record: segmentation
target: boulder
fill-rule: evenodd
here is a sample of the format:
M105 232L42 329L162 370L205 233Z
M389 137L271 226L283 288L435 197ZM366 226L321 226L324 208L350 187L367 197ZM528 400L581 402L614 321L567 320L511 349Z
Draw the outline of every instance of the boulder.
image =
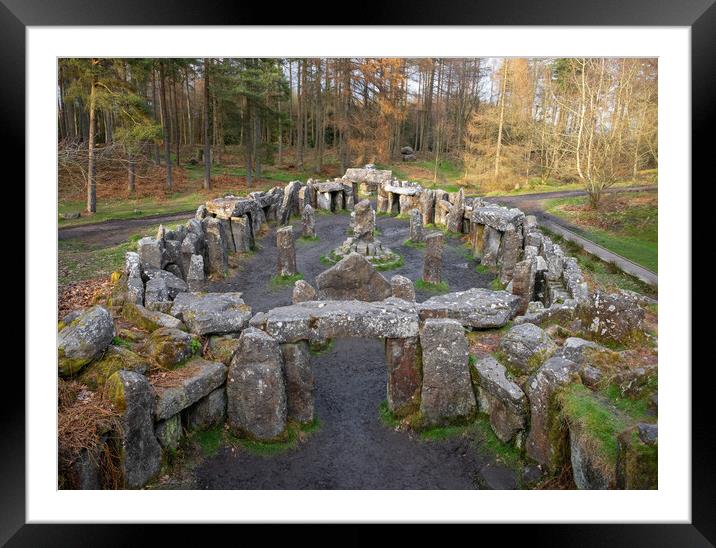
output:
M164 266L163 261L163 249L162 242L154 238L148 237L144 237L139 240L137 244L137 252L141 263L142 269L147 269L151 268L156 269L160 269Z
M186 410L186 420L187 430L191 431L207 429L224 421L226 414L227 401L225 388L221 387L213 391Z
M292 226L286 226L276 231L276 240L278 252L278 256L277 275L284 277L292 276L297 273L295 248L294 243Z
M425 250L423 274L422 279L426 282L438 285L441 281L442 261L444 242L444 237L442 233L438 232L434 232L425 236Z
M489 414L491 427L498 438L505 443L509 443L524 430L527 424L527 415L528 404L525 394L517 384L508 377L506 368L491 356L487 356L477 361L472 367L475 373L475 382L480 411Z
M295 342L300 340L323 341L328 339L346 337L379 338L406 338L418 335L418 316L415 309L415 304L398 299L391 298L378 302L352 301L315 301L300 303L295 305L276 308L269 310L265 328L268 333L280 342Z
M416 297L415 294L415 290L413 282L407 277L400 275L395 275L390 279L391 293L394 298L402 299L411 302L415 302Z
M234 292L218 293L186 292L178 295L173 304L171 314L184 322L192 333L199 335L235 333L246 327L251 316L251 308L241 298L241 293Z
M115 335L114 323L108 310L101 306L94 306L86 311L67 326L59 332L57 345L58 353L58 371L61 376L68 376L78 373L82 368L101 355L111 343Z
M622 344L637 340L643 336L643 323L645 312L636 300L630 299L621 294L596 291L593 295L590 303L580 308L580 318L583 324L598 340Z
M557 345L542 328L530 323L513 326L500 340L499 347L512 371L519 375L530 374L540 366L543 362L554 354L557 349Z
M320 274L315 279L318 297L319 299L377 301L385 299L391 295L391 285L362 254L352 252L333 266Z
M90 389L95 391L103 387L110 376L120 370L133 371L144 375L149 369L149 363L146 358L122 346L118 346L110 345L99 360L94 361L83 369L78 379L81 383L85 385Z
M429 318L450 318L459 321L463 326L480 329L502 327L514 316L519 298L505 291L497 291L481 288L475 288L464 291L435 296L417 305L421 320L425 320Z
M197 285L204 281L205 277L205 273L203 255L196 254L191 256L188 268L187 277L187 283L190 289L195 289Z
M144 283L142 277L141 261L138 253L132 252L127 252L125 256L125 267L124 272L126 279L126 293L125 302L130 302L136 304L142 305L144 301Z
M286 395L287 417L302 423L311 423L314 418L314 378L311 367L308 343L304 340L296 343L286 343L280 345L283 359L283 367Z
M152 332L144 345L143 352L150 357L160 366L164 368L173 368L191 358L199 346L199 340L187 332L171 328L160 328Z
M405 146L401 147L401 154L406 155L410 155L414 154L414 149L409 146Z
M292 300L293 304L309 301L316 300L317 296L316 290L307 282L304 280L297 280L294 285Z
M148 280L145 286L145 294L144 303L147 309L157 311L161 311L163 312L170 308L172 300L169 294L169 290L165 279L161 277L157 277Z
M149 331L153 331L162 327L178 329L186 329L182 321L170 315L155 311L150 310L139 304L125 303L122 309L122 318L142 329Z
M595 342L576 337L569 337L564 342L562 347L559 352L559 356L572 361L580 365L589 363L590 359L595 353L600 354L615 354L614 352Z
M228 375L227 386L227 416L230 429L237 435L244 435L261 440L270 440L278 437L285 431L287 414L286 392L284 383L282 354L278 342L266 333L250 327L243 332L240 338L240 345L232 360Z
M119 460L125 487L131 489L139 489L160 472L161 448L155 436L152 414L153 404L152 389L146 377L137 372L121 370L112 375L106 382L106 392L116 411L120 414L121 428L119 443Z
M389 411L397 416L404 416L419 410L422 381L422 356L419 337L409 337L407 338L386 338L385 347L387 370L387 399Z
M251 318L249 322L249 326L262 330L265 330L268 317L268 314L265 312L258 312Z
M180 277L166 270L147 269L145 273L149 279L146 285L146 295L150 293L151 282L152 283L160 280L164 282L160 291L168 297L168 299L153 299L156 300L174 300L179 293L187 291L188 287L185 281ZM145 306L146 306L147 295L145 296Z
M556 356L547 360L528 380L525 386L527 396L530 403L530 428L525 445L527 455L551 472L555 472L564 462L566 452L566 432L562 423L555 395L557 390L573 382L579 382L578 365L571 361Z
M427 319L424 324L420 336L420 343L422 350L423 378L420 407L420 412L425 425L440 425L471 418L476 409L475 398L471 383L468 360L468 345L462 325L457 320L445 319Z
M238 336L234 335L213 335L209 339L208 349L213 359L221 362L228 366L238 346Z
M239 217L231 217L230 222L235 252L245 253L254 248L255 244L251 224L246 216Z
M154 411L156 420L165 420L187 408L201 399L225 383L226 379L227 369L222 363L208 361L196 356L180 368L169 373L164 377L149 381L154 383L155 398L154 403Z
M219 219L211 217L206 217L202 222L205 235L207 266L207 270L209 274L224 276L228 270L228 260L223 225Z
M499 278L501 283L506 284L512 279L515 266L522 258L523 242L521 228L517 228L510 226L503 234L500 245L499 258L500 269Z
M501 232L507 231L509 226L522 225L525 213L516 208L509 208L497 206L493 204L488 205L475 207L472 209L471 222L487 226Z
M176 414L166 420L162 420L156 423L154 429L157 440L162 448L163 449L169 451L173 451L177 449L183 436L183 431L180 414Z

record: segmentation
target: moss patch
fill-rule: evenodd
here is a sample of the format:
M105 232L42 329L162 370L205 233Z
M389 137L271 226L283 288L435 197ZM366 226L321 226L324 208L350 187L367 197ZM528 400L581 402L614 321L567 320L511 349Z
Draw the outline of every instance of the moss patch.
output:
M297 273L293 275L285 276L277 275L271 278L270 285L275 288L278 287L284 287L292 285L297 281L304 278L303 274Z
M396 269L402 267L404 264L404 259L401 255L394 254L394 256L388 260L384 261L371 262L375 269L379 271L384 271Z
M302 236L297 239L297 242L302 243L309 243L316 242L320 240L319 236L308 237L306 236Z
M415 281L415 289L435 293L444 293L449 291L449 286L447 282L443 281L436 284L429 282L427 282L421 278Z
M412 248L421 249L425 248L426 245L424 241L420 242L415 242L410 239L403 241L403 245L407 246Z
M212 456L217 453L222 444L224 433L223 425L218 425L206 430L198 431L193 434L192 438L199 446L204 456Z
M228 437L230 443L243 449L250 453L260 456L268 457L284 453L293 449L298 445L299 441L303 441L308 434L314 433L320 429L320 422L318 418L314 418L313 422L303 424L292 420L288 420L286 428L285 435L276 441L262 441L242 438L238 438L229 433Z
M500 282L499 278L494 278L496 279L493 279L489 286L492 290L496 291L500 291L505 289L506 285L501 282Z

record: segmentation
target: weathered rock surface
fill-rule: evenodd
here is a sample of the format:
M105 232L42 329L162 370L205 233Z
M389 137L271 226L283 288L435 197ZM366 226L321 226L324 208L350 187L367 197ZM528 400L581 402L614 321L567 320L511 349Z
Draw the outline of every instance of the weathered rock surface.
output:
M391 285L365 257L357 253L352 253L317 276L315 280L319 299L377 301L383 300L391 295Z
M221 362L228 366L229 365L234 353L238 347L238 336L234 335L213 335L209 339L208 349L213 359Z
M136 372L121 370L111 376L106 383L107 394L115 409L121 415L120 462L125 487L131 489L140 488L157 475L160 469L161 449L154 434L154 422L152 417L153 403L152 389L146 377Z
M302 236L305 238L316 238L315 223L315 215L313 207L309 204L305 204L302 215Z
M149 369L149 362L145 357L121 346L110 345L104 353L102 357L84 368L81 373L78 380L92 390L97 390L103 387L110 376L120 370L133 371L144 375Z
M209 274L223 276L228 270L228 257L226 252L227 246L225 240L224 228L220 220L216 218L206 217L202 222L205 235L206 248L207 254L207 270Z
M278 256L277 275L285 277L297 274L296 261L296 257L292 226L287 226L281 228L276 231L276 240L278 251Z
M447 219L447 227L448 231L456 233L462 233L463 218L465 211L464 189L460 188L460 190L456 193L453 205L448 214Z
M375 223L375 219L370 201L366 199L361 201L355 205L354 210L355 214L354 231L354 237L361 241L368 242L372 242L374 238Z
M534 460L552 472L556 471L565 455L566 433L559 421L559 411L555 402L554 394L560 388L574 382L579 382L578 365L571 361L558 357L553 357L548 360L531 376L526 385L526 392L530 405L530 427L525 446L527 455Z
M183 436L183 432L180 414L177 414L167 419L160 421L155 424L155 435L161 447L165 450L176 450Z
M317 299L317 292L309 283L304 280L297 280L294 285L292 296L292 301L294 305L301 302L312 301Z
M658 430L656 425L641 423L624 430L617 438L618 449L616 471L616 478L617 488L633 490L658 489Z
M164 282L164 286L169 300L172 300L180 293L188 290L188 286L184 280L168 271L164 270L149 269L144 271L149 279L146 284L147 300L150 290L150 284L156 281L160 281Z
M581 365L589 362L589 358L595 353L612 353L612 351L595 342L586 340L578 337L569 337L564 342L562 347L559 352L560 356Z
M488 226L498 231L503 232L507 230L510 225L514 226L523 222L524 217L524 213L518 209L514 208L506 208L493 205L487 205L473 208L471 222L474 223Z
M192 333L199 335L214 334L236 333L246 327L251 316L251 308L241 298L241 293L236 292L216 293L187 292L179 294L175 300L170 313L184 322Z
M438 285L441 281L442 263L442 259L444 243L444 237L442 233L438 232L434 232L425 236L425 250L423 274L422 279L426 282Z
M529 322L512 327L502 338L498 347L503 353L509 366L518 374L530 374L557 350L557 346L543 329Z
M143 305L125 303L122 310L122 317L127 321L139 327L148 331L153 331L162 327L178 329L187 329L181 320L170 315L159 312L146 309Z
M282 356L278 342L267 334L254 328L249 328L242 333L239 348L234 356L229 371L227 383L227 414L229 427L236 435L245 435L262 440L274 439L285 431L287 414L286 392L284 382Z
M225 387L221 387L211 392L189 408L186 412L186 418L187 430L191 431L198 430L204 430L221 423L224 419L226 415L227 400Z
M416 297L415 294L415 290L413 282L407 277L399 275L394 275L390 281L392 297L402 299L411 302L415 302Z
M423 218L421 212L417 209L412 209L409 214L410 229L409 236L410 241L414 243L420 243L424 241L423 222Z
M632 300L621 294L612 294L596 291L592 297L591 303L582 307L580 315L583 323L594 336L600 340L618 343L626 343L640 336L643 326L643 321L645 314L644 310L636 300Z
M285 384L287 407L287 417L303 423L311 423L314 418L314 378L310 362L309 348L307 341L300 341L296 343L288 343L280 345L284 364L283 368Z
M114 323L108 310L101 306L94 306L86 311L69 325L59 332L57 345L58 353L58 370L60 375L67 376L75 374L94 359L98 358L111 343L115 335Z
M482 288L474 288L465 291L445 294L433 297L417 305L421 320L425 320L429 318L450 318L459 321L463 326L482 329L487 328L496 328L505 325L515 314L519 298L504 291L494 291Z
M233 238L234 248L236 252L244 253L253 249L255 244L251 224L246 216L239 217L232 217L230 220L232 234Z
M185 361L191 357L194 353L194 349L198 344L198 339L186 332L181 330L170 328L160 328L152 332L145 343L143 351L146 355L150 356L156 363L165 368L172 368Z
M350 301L313 301L290 306L275 308L269 311L266 323L266 331L280 342L293 342L304 339L314 341L345 337L404 338L418 336L418 317L414 304L398 299L389 298L384 301L376 302Z
M520 387L508 377L506 368L491 356L486 356L475 363L473 367L476 374L477 396L480 410L489 415L491 427L499 439L505 443L509 442L526 427L528 402L524 393Z
M423 382L421 394L420 411L426 424L440 425L467 418L473 415L476 409L475 395L472 388L468 362L468 345L462 325L457 321L449 319L430 319L425 322L420 335L420 344L422 348Z
M127 252L125 256L125 268L124 273L126 277L126 302L142 305L144 301L144 283L142 279L142 275L141 262L138 253L132 252Z
M143 269L150 269L148 268L160 269L164 266L163 261L163 249L162 242L150 237L144 237L139 240L137 244L138 255Z
M422 354L418 336L407 338L389 338L385 340L386 361L388 374L387 389L387 400L389 409L395 416L403 416L419 410L422 381Z
M218 362L212 362L196 357L175 371L169 381L162 379L161 384L157 383L154 387L155 395L154 411L156 420L165 420L194 404L226 382L227 367Z

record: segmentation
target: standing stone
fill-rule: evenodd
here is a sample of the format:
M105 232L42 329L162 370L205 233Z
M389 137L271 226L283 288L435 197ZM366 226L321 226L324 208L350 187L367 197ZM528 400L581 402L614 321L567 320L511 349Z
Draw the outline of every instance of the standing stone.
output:
M435 208L435 193L431 190L424 189L421 193L419 199L423 225L434 224Z
M301 186L300 181L291 181L284 189L283 199L278 211L279 221L281 225L288 225L291 215L300 215L298 196L298 192Z
M305 187L304 198L304 205L311 205L311 207L315 209L317 206L317 194L316 189L313 183L309 181Z
M387 384L387 400L390 411L397 416L405 416L418 410L420 403L420 395L422 382L421 351L418 336L399 339L393 338L385 338L385 348L388 377Z
M377 211L383 213L388 212L388 193L384 189L382 184L378 186L376 205Z
M227 379L227 416L230 429L237 435L245 435L261 440L269 440L279 436L285 431L287 414L286 394L283 373L283 361L280 347L277 341L264 332L254 328L248 328L242 332L239 346L232 360Z
M314 418L314 377L311 369L308 342L304 340L295 343L288 343L280 345L284 363L284 377L286 386L287 417L302 423L311 423Z
M247 217L245 216L231 217L231 230L233 237L235 251L242 253L250 251L254 246L254 242L252 228Z
M201 204L197 209L195 216L195 220L196 219L200 221L207 217L208 215L208 210L205 204Z
M152 388L145 376L135 372L120 370L112 375L107 381L106 386L107 393L116 411L121 415L120 464L125 487L131 489L139 489L157 475L160 469L161 449L155 435L153 418L154 400Z
M554 396L558 389L573 382L579 382L578 367L574 362L558 357L551 357L528 379L525 389L530 406L530 427L525 446L527 455L541 465L546 467L550 472L556 471L561 465L566 453L567 433L560 421L560 414Z
M418 209L412 209L409 214L410 226L410 241L414 243L419 243L424 241L423 226L422 215Z
M440 232L434 232L425 237L426 246L425 251L423 275L423 280L428 283L437 284L441 282L442 259L444 242L444 235Z
M278 260L277 275L285 277L297 274L295 248L294 243L292 226L287 226L276 230L276 237L278 252Z
M423 377L420 410L426 424L445 424L455 420L466 419L473 415L476 409L476 403L470 376L468 358L468 343L462 326L458 321L449 319L427 319L424 324L420 337L420 344L422 348Z
M58 360L58 371L60 375L65 376L76 374L86 365L101 355L111 343L115 335L115 330L112 317L108 310L101 306L94 306L88 310L59 332L57 340Z
M187 282L191 290L194 289L198 282L202 282L205 278L204 271L204 261L202 255L195 254L191 256L187 277Z
M453 207L449 211L447 219L447 228L449 232L460 233L462 232L463 219L465 211L464 200L464 191L461 187L454 199Z
M228 259L224 242L222 225L219 219L207 216L204 220L204 228L207 254L209 274L224 275L228 270Z
M483 253L481 261L481 264L491 267L496 267L498 263L500 244L502 236L501 232L487 225L483 229Z
M533 299L535 291L535 278L536 274L535 263L536 261L532 259L526 259L516 263L512 274L512 293L520 297L520 299L517 310L517 315L522 315L526 313L529 304Z
M181 415L178 413L165 420L161 420L155 424L155 435L161 447L166 450L176 450L178 447L183 435L181 420Z
M316 290L309 284L304 280L297 280L294 285L292 300L293 304L297 304L301 302L316 300L317 296Z
M374 240L375 218L369 200L366 199L356 204L354 209L355 213L354 238L364 242L371 242Z
M306 204L303 209L302 218L302 236L305 238L316 238L314 209L310 204Z
M342 300L382 301L391 295L391 285L364 256L356 252L352 252L330 268L316 276L315 281L319 299Z
M415 291L413 282L407 277L399 275L394 275L390 280L392 296L410 302L415 302Z
M331 211L331 192L317 192L317 208L327 211Z
M142 268L145 269L151 268L160 269L163 267L163 247L160 241L154 238L146 237L139 240L137 250Z
M484 246L484 231L485 225L478 224L473 222L471 226L472 244L473 258L477 260L481 260L483 256Z
M125 300L134 304L142 305L144 300L144 283L142 279L141 262L138 254L134 252L127 252L125 258L126 294Z
M521 258L522 254L522 245L523 241L521 229L519 226L510 225L509 229L505 231L501 240L501 249L500 258L501 262L500 275L500 279L501 283L506 284L512 279L513 271L516 264Z

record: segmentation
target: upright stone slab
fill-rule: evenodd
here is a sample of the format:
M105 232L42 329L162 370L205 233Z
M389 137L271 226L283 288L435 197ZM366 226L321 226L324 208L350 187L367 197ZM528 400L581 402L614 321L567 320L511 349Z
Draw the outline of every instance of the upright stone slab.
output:
M141 262L138 253L132 252L127 252L125 256L125 275L127 279L126 284L126 295L125 300L132 303L142 305L144 298L144 283L142 279L142 275Z
M461 187L454 199L453 207L449 212L447 219L447 229L451 232L458 233L462 233L463 217L465 212L464 191Z
M473 256L473 258L477 260L481 260L483 256L484 246L484 232L485 226L483 225L472 222L471 225L471 241Z
M327 211L331 211L331 192L317 192L317 208L323 210Z
M286 343L280 345L284 363L284 378L286 385L287 417L302 423L311 423L314 418L314 378L311 367L308 343L304 340L296 343Z
M410 228L410 241L414 243L420 243L424 241L423 226L423 222L421 212L417 209L412 209L409 214Z
M498 263L500 244L502 236L501 232L489 226L485 226L483 232L483 253L481 261L481 264L491 267L496 267Z
M418 410L420 403L420 397L422 382L422 375L421 350L418 336L406 338L386 338L385 343L386 359L388 376L387 385L387 400L390 411L397 416L405 416Z
M376 202L376 208L378 212L384 213L388 212L388 194L383 187L382 183L378 188Z
M422 350L423 376L420 411L425 423L429 425L440 425L467 418L473 415L476 409L476 403L471 381L468 361L469 357L467 340L462 326L458 321L449 319L429 319L424 324L420 336L420 343Z
M139 489L157 475L160 469L161 449L154 432L153 410L154 404L152 389L145 376L135 372L120 370L108 379L106 385L107 394L115 409L121 416L120 463L125 487L131 489Z
M419 199L421 213L423 225L433 224L435 219L435 193L431 190L424 189L421 193Z
M535 279L536 275L535 260L531 258L516 263L512 275L512 293L520 298L519 303L516 311L517 315L522 315L526 313L529 303L533 300L535 292Z
M356 204L354 209L355 213L354 236L355 238L364 242L372 242L374 239L375 220L370 202L366 199Z
M501 240L500 259L500 279L501 283L506 284L512 279L514 269L516 264L522 257L522 249L523 239L520 227L511 226L503 235Z
M306 204L303 209L302 218L302 236L305 238L316 238L315 224L315 220L314 209L310 204Z
M444 235L438 231L425 236L425 244L426 242L425 252L423 274L423 280L428 283L437 284L441 282L442 259L444 242Z
M375 301L380 301L390 296L391 292L390 284L363 255L353 252L330 268L319 274L315 280L319 299Z
M300 213L298 201L298 192L301 186L300 181L291 181L285 188L282 202L278 212L279 222L283 225L288 225L291 215L299 215Z
M295 248L294 243L292 226L287 226L276 230L276 239L278 251L278 256L277 275L285 277L297 274Z
M228 270L228 258L223 237L223 231L221 223L218 219L211 217L207 217L203 220L208 263L207 268L209 274L220 275L224 275Z
M139 240L137 246L138 254L140 259L141 265L143 269L151 268L160 269L163 267L163 246L160 240L149 237L144 237Z
M214 390L186 410L186 420L187 430L191 431L198 430L204 430L218 424L220 424L224 421L226 414L226 405L227 401L225 388L221 387Z
M279 437L285 431L287 414L286 392L283 373L283 360L281 350L277 341L264 332L250 327L241 334L239 347L232 360L227 379L227 417L229 426L234 434L247 436L261 440L268 440Z
M407 277L399 275L394 275L390 280L392 296L401 299L411 302L415 302L415 290L413 282Z
M251 224L246 216L231 217L231 229L233 236L234 247L236 252L246 253L255 247Z
M190 289L194 290L205 279L204 264L203 256L196 254L191 256L187 276L187 283Z
M292 301L294 305L301 302L312 301L317 299L317 294L315 289L309 284L304 280L297 280L294 285L292 296Z

